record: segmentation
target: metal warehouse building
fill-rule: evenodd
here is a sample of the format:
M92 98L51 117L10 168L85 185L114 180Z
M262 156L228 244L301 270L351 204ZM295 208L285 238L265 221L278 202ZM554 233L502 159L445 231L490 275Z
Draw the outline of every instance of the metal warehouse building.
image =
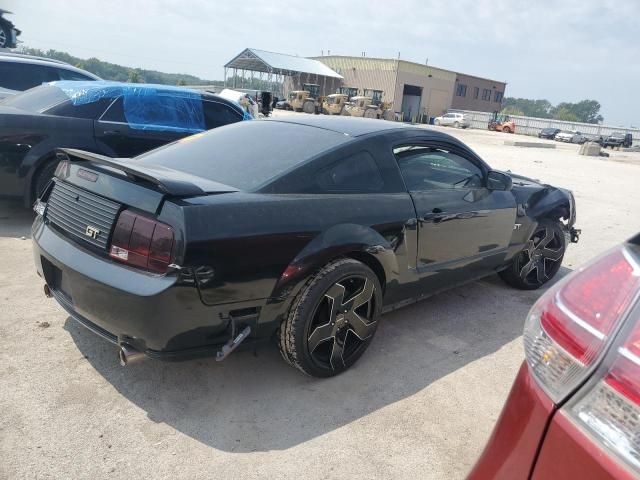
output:
M356 88L363 94L368 90L383 90L383 101L392 102L394 111L403 113L404 118L416 118L422 115L437 116L450 109L471 110L489 112L501 110L506 83L459 73L426 65L403 60L345 56L322 56L312 58L323 63L343 77L342 86Z

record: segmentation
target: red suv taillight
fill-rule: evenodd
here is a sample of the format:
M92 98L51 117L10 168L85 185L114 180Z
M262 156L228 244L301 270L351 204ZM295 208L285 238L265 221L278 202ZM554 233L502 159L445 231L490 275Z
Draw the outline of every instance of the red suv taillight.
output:
M611 364L608 357L605 361L610 366L604 366L602 373L597 375L597 383L579 392L571 402L568 410L571 417L589 430L593 437L601 440L603 444L635 468L636 473L640 473L640 318L637 318L633 329L626 339L611 355Z
M565 281L553 287L541 297L532 309L526 322L524 335L525 351L530 370L551 398L558 403L583 381L598 357L602 354L607 341L629 307L640 285L640 278L637 274L637 267L624 249L617 249L601 257L574 273Z
M165 273L172 262L172 252L174 240L174 234L171 227L144 216L125 210L119 216L113 234L109 254L113 258L133 266L149 270L158 273Z
M630 334L626 334L628 322L622 326L640 295L640 265L626 246L611 251L575 273L543 295L532 309L526 323L524 336L526 357L532 375L557 405L563 402L584 382L583 387L578 390L563 409L578 424L590 431L593 438L598 440L640 472L640 318L633 318L635 324ZM618 331L625 335L617 349L608 348Z

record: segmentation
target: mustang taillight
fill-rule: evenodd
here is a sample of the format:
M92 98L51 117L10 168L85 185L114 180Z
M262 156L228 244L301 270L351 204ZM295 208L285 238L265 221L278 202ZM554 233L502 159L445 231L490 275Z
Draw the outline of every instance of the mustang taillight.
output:
M128 264L158 273L165 273L172 262L172 252L174 240L174 234L171 227L144 216L125 210L119 216L113 234L109 254L113 258Z
M525 351L530 370L543 388L557 404L584 380L599 356L603 353L607 340L618 324L629 307L640 285L640 278L637 273L637 268L627 252L622 248L610 252L574 273L565 281L547 291L533 307L526 322L524 335Z

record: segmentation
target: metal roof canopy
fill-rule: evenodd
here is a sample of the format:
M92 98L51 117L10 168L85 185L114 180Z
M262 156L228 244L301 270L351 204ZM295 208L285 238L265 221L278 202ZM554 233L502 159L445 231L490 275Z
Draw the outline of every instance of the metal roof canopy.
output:
M255 49L247 48L226 64L224 68L260 72L288 76L294 76L302 73L323 76L333 78L342 79L343 77L321 62L317 60Z

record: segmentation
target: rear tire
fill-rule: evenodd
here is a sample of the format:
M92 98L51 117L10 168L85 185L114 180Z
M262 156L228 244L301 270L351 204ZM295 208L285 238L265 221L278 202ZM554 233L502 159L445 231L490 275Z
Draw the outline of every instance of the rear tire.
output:
M366 109L363 116L366 118L370 118L374 119L377 118L377 111L373 109Z
M384 120L391 121L395 120L395 112L392 110L389 109L384 111L382 117Z
M550 280L556 275L560 268L566 248L566 237L560 222L547 219L542 219L522 251L513 260L511 266L498 274L506 283L516 288L524 290L533 290L539 288Z
M503 127L502 132L505 133L510 133L511 131L509 127L508 126L504 126L506 127Z
M440 120L436 120L438 119L434 120L434 125L436 126L440 126L441 124Z
M308 101L303 104L303 108L302 109L305 113L310 114L316 113L315 112L315 106L314 102L310 101Z
M318 377L330 377L345 371L358 360L370 343L375 333L382 304L382 292L379 280L370 268L358 261L348 258L337 260L329 263L310 278L294 300L287 316L283 321L278 332L278 344L282 357L291 365L308 375Z
M454 122L453 126L456 128L460 128L460 126L459 122L455 121L457 122Z

